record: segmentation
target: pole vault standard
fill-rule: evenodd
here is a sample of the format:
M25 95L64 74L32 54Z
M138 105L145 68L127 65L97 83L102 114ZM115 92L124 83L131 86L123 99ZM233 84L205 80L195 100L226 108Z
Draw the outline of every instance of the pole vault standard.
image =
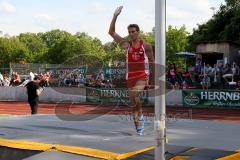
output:
M155 0L155 62L156 66L155 71L155 82L157 89L155 89L155 119L154 123L155 129L156 146L155 153L155 160L165 160L165 150L166 136L165 119L166 115L165 88L165 74L166 44L166 0Z

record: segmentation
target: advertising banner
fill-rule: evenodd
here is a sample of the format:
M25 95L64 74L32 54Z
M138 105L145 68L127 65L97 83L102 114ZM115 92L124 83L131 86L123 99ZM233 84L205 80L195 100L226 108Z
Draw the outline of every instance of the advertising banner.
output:
M128 90L123 88L122 89L104 88L92 88L88 87L87 89L86 87L86 98L87 102L94 103L112 104L121 105L131 105L129 97ZM144 91L140 93L141 101L143 105L147 105L148 103L148 95L147 91Z
M186 90L182 90L183 105L186 106L192 107L196 106L203 107L227 107L240 108L240 91L228 90Z

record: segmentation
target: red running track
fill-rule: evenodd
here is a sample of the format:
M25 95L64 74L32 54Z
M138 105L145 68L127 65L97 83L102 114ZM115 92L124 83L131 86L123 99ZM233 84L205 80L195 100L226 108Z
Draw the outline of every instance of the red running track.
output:
M184 107L178 107L172 106L167 108L167 118L185 119L189 119L212 120L218 120L225 121L240 122L240 109L217 109L209 108L211 109L202 108L198 108L192 109ZM124 106L120 106L116 107L112 106L99 106L87 104L75 104L71 105L67 104L63 104L59 105L51 103L39 103L39 114L54 114L58 113L69 114L85 114L83 113L92 114L119 114L123 115L126 114L130 114L131 108ZM30 115L30 108L27 102L0 102L0 114L19 115ZM154 107L143 107L143 113L147 116L154 116Z

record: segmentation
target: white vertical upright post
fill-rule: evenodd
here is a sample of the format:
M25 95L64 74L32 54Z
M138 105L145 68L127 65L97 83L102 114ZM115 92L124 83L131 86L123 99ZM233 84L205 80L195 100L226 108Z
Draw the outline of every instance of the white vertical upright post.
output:
M155 61L156 65L155 72L155 79L156 87L161 87L156 89L155 93L155 123L154 121L155 131L156 144L155 155L155 160L165 160L165 154L166 132L165 123L166 111L165 92L165 70L166 54L165 55L166 49L166 0L155 0ZM164 74L159 75L161 74L159 73L164 73ZM160 70L164 70L164 71L160 71ZM156 90L161 90L159 91Z

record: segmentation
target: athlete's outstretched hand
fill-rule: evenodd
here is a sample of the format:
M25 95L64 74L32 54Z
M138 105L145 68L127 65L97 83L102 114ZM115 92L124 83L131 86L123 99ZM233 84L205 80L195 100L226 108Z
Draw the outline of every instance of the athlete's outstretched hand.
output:
M114 13L114 16L118 16L120 14L123 7L124 6L121 6L117 7Z

